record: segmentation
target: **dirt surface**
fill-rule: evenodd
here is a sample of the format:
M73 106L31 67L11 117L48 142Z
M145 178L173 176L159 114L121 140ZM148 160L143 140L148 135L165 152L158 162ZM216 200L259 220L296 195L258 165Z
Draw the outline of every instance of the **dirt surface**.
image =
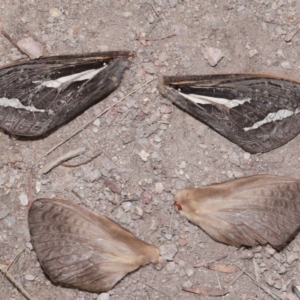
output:
M265 154L251 155L174 106L160 95L157 89L158 74L177 75L240 72L263 72L296 78L300 78L299 48L300 2L295 0L229 0L225 1L167 0L140 1L136 0L62 1L33 0L21 1L0 0L0 29L5 30L16 40L29 36L44 44L44 56L112 50L135 50L137 54L124 76L121 86L107 98L45 138L35 140L21 139L0 132L0 263L7 266L22 252L9 271L34 299L112 299L212 299L182 291L182 286L195 285L205 287L225 286L239 273L227 274L193 266L202 261L208 261L227 255L218 263L237 265L282 299L297 299L291 293L291 281L299 285L300 263L300 239L299 235L279 253L268 247L256 247L252 249L237 249L214 242L200 229L190 223L176 212L172 204L175 192L186 187L197 187L249 175L269 173L300 178L299 159L300 135L284 146ZM99 295L53 285L44 275L32 247L28 230L26 202L31 181L33 189L33 198L56 197L71 199L101 214L108 216L141 238L157 246L170 246L174 256L162 270L157 272L150 264L127 276L107 294ZM232 286L226 299L276 299L260 288L244 273ZM70 163L83 161L99 151L103 152L89 163L73 168L60 166L42 176L39 171L45 164L70 151L85 146L88 150ZM45 153L102 111L150 79L154 80L124 100L78 134L45 157ZM0 36L0 64L4 64L25 57L4 38ZM15 287L0 273L0 299L25 299ZM210 66L202 53L206 46L220 49L225 55L214 68ZM30 181L30 167L38 160L36 164ZM151 41L135 39L146 35Z

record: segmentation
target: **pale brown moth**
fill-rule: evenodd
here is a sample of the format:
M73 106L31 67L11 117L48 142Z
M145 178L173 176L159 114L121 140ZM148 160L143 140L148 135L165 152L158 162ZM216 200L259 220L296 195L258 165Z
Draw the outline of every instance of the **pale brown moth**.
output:
M159 262L159 252L157 248L141 240L105 216L97 215L88 209L70 200L50 199L39 199L34 201L29 211L28 220L32 244L42 267L53 283L97 293L110 290L113 286L127 274L146 264Z
M212 75L188 76L165 76L160 78L159 88L161 93L172 101L177 106L187 112L200 121L205 123L231 141L235 143L245 150L251 153L255 153L266 152L281 146L285 144L299 134L300 130L300 82L292 79L278 77L273 75L261 74L216 74Z
M257 244L269 244L275 248L280 248L286 244L298 231L300 227L300 180L295 178L270 175L257 175L227 182L199 188L181 190L177 193L174 204L180 213L205 231L210 237L219 242L238 247L243 245L248 246L253 246Z
M132 52L126 51L116 51L114 52L104 52L75 55L46 57L34 60L26 59L0 68L0 127L11 134L22 136L29 136L33 137L40 136L61 125L71 120L88 108L106 97L117 88L121 81L123 71L129 66L128 57L136 55Z

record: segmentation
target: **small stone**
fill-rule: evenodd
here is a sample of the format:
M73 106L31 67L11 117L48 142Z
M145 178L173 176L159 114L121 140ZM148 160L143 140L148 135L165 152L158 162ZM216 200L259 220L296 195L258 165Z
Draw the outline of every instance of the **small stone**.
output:
M233 179L233 175L232 171L228 170L226 173L226 176L231 179L232 177Z
M250 153L245 152L243 155L245 160L246 160L250 159L251 155Z
M163 245L159 247L160 255L161 255L163 259L168 260L173 260L173 258L176 254L178 251L178 249L176 245L175 244L172 244L168 245Z
M26 273L25 278L27 281L31 281L35 280L35 276L31 274L27 274Z
M297 255L293 253L291 255L290 253L287 257L287 262L290 266L294 261L298 260L298 255Z
M9 216L10 211L6 206L5 208L3 204L2 207L2 209L0 211L0 220L4 219L8 214Z
M204 47L206 48L202 49L202 54L203 52L204 57L212 67L217 65L218 62L224 57L224 53L219 49L211 47Z
M268 255L269 254L271 256L273 256L276 252L276 250L271 247L268 245L267 245L265 249Z
M18 47L24 52L32 59L34 59L38 58L43 55L44 48L42 44L36 41L31 37L27 37L22 39L17 42Z
M159 194L161 194L163 192L164 188L163 184L161 182L157 182L155 185L155 192Z
M105 179L104 181L104 185L109 188L112 192L117 194L121 194L122 189L120 185L116 182L110 179Z
M124 12L123 15L125 18L128 18L132 16L132 13L130 12Z
M169 0L169 4L171 8L172 8L176 7L179 1L180 0Z
M179 168L182 169L186 168L186 163L187 162L183 161L179 164Z
M129 212L132 206L132 203L130 202L123 202L122 205L122 207L125 212Z
M289 300L299 300L299 298L294 294L290 292L291 293L287 293L286 299Z
M41 185L42 185L40 181L36 181L36 192L39 193L40 193L41 189Z
M170 273L173 273L176 268L176 264L172 261L173 262L168 262L166 266L166 270Z
M62 14L62 12L57 8L53 8L49 10L49 15L53 18L57 18L61 16Z
M33 250L33 246L32 246L31 242L27 242L26 245L26 246L29 250Z
M194 268L188 268L185 270L188 277L189 277L193 276L194 272Z
M150 74L154 74L157 73L157 67L152 63L145 63L144 66L145 71Z
M89 182L93 182L98 181L101 177L102 175L99 169L93 169L88 171L84 179Z
M94 119L93 126L94 124L97 128L98 127L100 126L100 122L101 123L99 118L98 117L95 121Z
M257 54L258 54L258 50L256 49L253 49L249 50L249 57L251 58Z
M144 150L143 150L138 154L143 161L147 161L150 154L148 153Z
M115 164L108 158L105 156L103 157L102 158L102 162L101 160L102 165L105 169L109 171L112 170L116 168Z
M26 194L25 193L21 193L18 198L19 198L20 202L22 206L27 206L28 204L28 198Z
M101 293L97 298L97 300L110 300L110 296L109 293Z
M154 141L158 143L159 143L163 140L162 139L160 136L156 135L154 137Z
M281 67L285 69L290 70L291 69L291 65L289 61L285 61L281 63Z
M193 284L189 281L187 281L183 283L183 288L189 288L193 286Z
M171 240L172 238L172 234L168 233L164 235L167 240Z
M138 206L135 207L136 213L138 216L143 216L143 211L144 213L143 209Z

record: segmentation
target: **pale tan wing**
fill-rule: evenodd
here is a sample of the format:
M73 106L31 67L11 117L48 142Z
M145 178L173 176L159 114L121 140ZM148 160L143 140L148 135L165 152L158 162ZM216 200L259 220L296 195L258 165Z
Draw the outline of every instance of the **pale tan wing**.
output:
M92 292L98 292L107 291L113 287L117 282L129 272L133 271L143 264L151 262L146 259L142 260L144 248L149 248L156 252L156 248L145 243L135 237L129 232L114 222L105 217L95 215L94 213L72 201L53 199L39 199L34 201L29 211L28 219L31 237L33 245L39 260L44 270L53 282Z
M280 248L299 230L300 224L300 180L292 178L269 175L260 175L240 179L200 189L192 194L190 204L193 208L194 214L186 212L186 216L208 233L215 240L238 247L242 245L252 246L256 244L269 244L276 248Z

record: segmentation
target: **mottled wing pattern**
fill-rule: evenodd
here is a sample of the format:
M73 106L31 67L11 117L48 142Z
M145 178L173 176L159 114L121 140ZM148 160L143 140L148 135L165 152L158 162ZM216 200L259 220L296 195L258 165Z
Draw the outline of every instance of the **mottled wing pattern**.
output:
M292 178L269 175L257 175L197 189L185 190L176 200L182 208L182 212L186 217L206 231L214 240L238 247L242 245L253 246L257 244L269 244L276 248L280 248L285 244L296 234L300 227L300 180Z
M296 81L265 74L218 74L214 75L166 77L161 78L159 87L162 94L170 99L178 106L199 120L207 124L218 132L250 153L256 153L269 151L278 147L286 143L296 136L300 131L300 83Z
M67 122L78 115L86 109L108 96L119 85L124 69L128 67L127 57L134 55L132 52L121 52L91 53L84 55L62 56L47 57L34 60L26 60L2 67L0 70L0 127L8 132L12 134L23 136L39 136L62 124Z
M118 281L128 273L151 261L148 256L146 259L144 253L154 251L154 260L158 258L158 250L154 247L138 239L129 232L111 220L103 216L97 216L91 211L79 205L72 201L56 199L39 199L34 201L29 211L28 219L32 243L36 252L38 258L45 272L50 278L52 282L92 292L100 292L107 291L113 287Z

